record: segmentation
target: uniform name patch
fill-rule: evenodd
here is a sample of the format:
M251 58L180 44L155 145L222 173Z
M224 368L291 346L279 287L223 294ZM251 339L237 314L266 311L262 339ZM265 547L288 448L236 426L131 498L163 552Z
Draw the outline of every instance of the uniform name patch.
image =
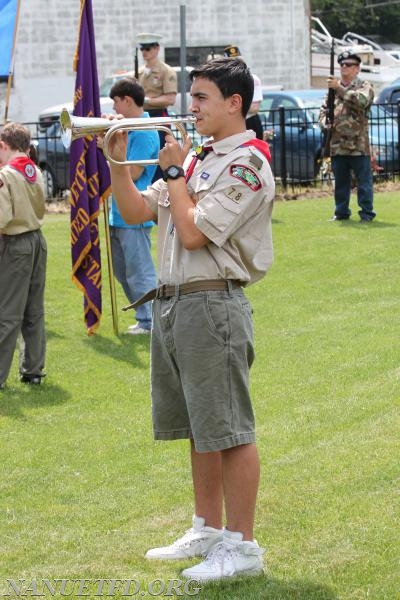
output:
M232 164L230 168L230 174L237 179L241 181L251 189L255 191L259 190L262 186L261 182L257 175L253 170L246 166L237 164Z

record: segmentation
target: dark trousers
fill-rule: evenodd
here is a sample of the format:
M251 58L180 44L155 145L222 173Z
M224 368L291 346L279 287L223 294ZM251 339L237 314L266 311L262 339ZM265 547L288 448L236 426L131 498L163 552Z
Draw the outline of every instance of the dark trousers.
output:
M360 156L342 155L336 155L332 157L332 167L335 179L335 214L338 218L345 219L350 218L351 212L349 207L352 183L352 174L354 173L357 185L357 196L358 204L360 208L359 213L361 219L366 220L371 220L377 215L373 210L373 182L370 157L365 155Z
M40 231L36 230L18 235L0 236L0 383L4 383L8 376L17 342L18 334L22 334L20 354L20 373L30 375L42 375L45 359L45 345L44 296L46 272L47 250L46 242Z

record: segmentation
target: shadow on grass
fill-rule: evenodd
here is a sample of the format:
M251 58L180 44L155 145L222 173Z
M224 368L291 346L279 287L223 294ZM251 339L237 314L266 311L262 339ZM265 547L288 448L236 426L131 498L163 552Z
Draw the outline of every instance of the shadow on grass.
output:
M134 364L139 367L148 367L148 361L143 361L142 356L143 352L150 353L150 335L138 335L134 336L126 334L121 334L117 337L110 338L99 335L89 337L83 341L87 344L94 350L101 354L109 356L116 360L125 362L130 365Z
M59 405L67 401L72 396L58 385L48 384L45 383L39 386L19 383L15 385L9 385L7 382L5 389L0 392L0 415L20 419L26 418L26 413L33 408L45 408L49 406Z
M367 230L380 229L395 227L400 226L396 223L392 223L376 220L369 222L365 222L358 220L347 219L349 220L343 220L334 222L333 225L341 227L350 227L358 229L363 229Z
M234 581L223 581L215 583L202 584L199 597L211 600L223 598L228 598L231 600L336 600L337 596L332 589L325 585L315 583L305 580L281 580L268 578L268 576L261 575L257 577L245 578L238 578Z
M46 325L46 337L47 341L51 340L52 339L65 339L66 336L51 329L49 329Z

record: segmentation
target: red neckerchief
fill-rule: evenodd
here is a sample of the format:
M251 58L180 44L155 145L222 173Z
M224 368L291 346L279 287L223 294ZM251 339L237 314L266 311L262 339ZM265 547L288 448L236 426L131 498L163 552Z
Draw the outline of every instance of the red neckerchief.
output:
M212 146L210 145L205 147L201 146L195 149L195 154L192 159L186 171L185 179L187 183L188 182L193 173L193 172L198 160L203 160L208 152L212 151ZM270 149L268 143L264 141L257 138L253 138L238 146L243 147L252 146L259 150L265 157L270 164L271 161L271 154Z
M28 183L36 183L37 176L35 164L31 159L26 156L20 156L16 157L8 162L8 166L9 166L17 171L22 174L25 179Z

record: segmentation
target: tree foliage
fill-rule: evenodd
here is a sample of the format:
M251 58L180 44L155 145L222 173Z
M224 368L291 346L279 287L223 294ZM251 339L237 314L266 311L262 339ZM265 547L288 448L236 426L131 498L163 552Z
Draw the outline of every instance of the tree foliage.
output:
M311 0L311 8L313 16L319 17L331 34L335 37L341 38L348 30L362 35L377 34L387 37L394 42L400 43L400 2L394 3L394 0L368 0L352 0L352 2L340 0ZM383 5L372 7L367 4L379 4Z

